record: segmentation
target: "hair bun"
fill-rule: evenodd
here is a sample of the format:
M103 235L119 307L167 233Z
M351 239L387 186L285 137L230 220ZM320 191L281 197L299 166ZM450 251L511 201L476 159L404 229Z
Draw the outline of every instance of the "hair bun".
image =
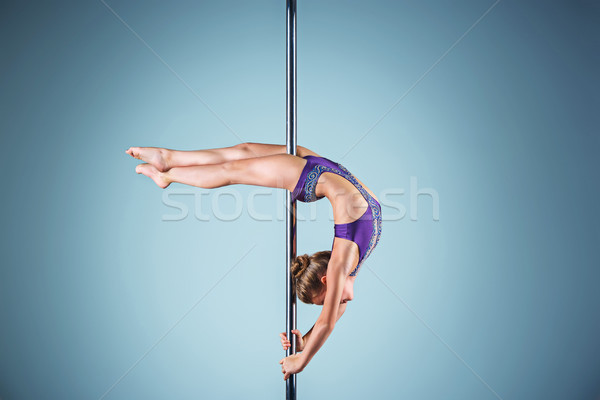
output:
M295 257L292 261L291 268L291 272L293 276L294 280L299 279L304 273L310 264L310 257L306 254Z
M330 261L331 251L319 251L310 256L306 254L294 258L291 263L290 270L295 288L297 297L303 302L309 304L313 304L315 296L322 292L324 288L322 277L326 274L329 261Z

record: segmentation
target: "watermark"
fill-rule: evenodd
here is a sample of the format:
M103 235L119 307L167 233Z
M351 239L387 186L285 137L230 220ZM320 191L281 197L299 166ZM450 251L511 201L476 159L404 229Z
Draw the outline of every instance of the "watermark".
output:
M286 208L285 204L286 190L258 187L249 190L245 188L228 186L216 189L198 189L170 188L163 191L162 202L170 211L162 215L161 220L170 222L181 221L190 218L194 218L199 221L234 221L246 214L252 219L258 221L284 221L286 217ZM408 194L405 188L395 187L385 189L376 194L382 209L382 221L398 221L404 219L408 214L410 221L417 221L425 217L434 221L439 221L440 198L436 189L429 187L419 188L417 177L411 175L409 185ZM313 221L317 219L317 202L305 203L296 207L296 215L297 221ZM329 220L333 222L333 211L329 209ZM431 209L422 209L425 202L431 205ZM429 201L424 200L429 197Z

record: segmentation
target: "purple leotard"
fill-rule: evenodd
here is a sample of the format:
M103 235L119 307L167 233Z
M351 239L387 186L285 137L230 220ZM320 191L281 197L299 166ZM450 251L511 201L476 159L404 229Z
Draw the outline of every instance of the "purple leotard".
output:
M351 240L356 243L359 249L359 260L357 266L350 274L350 276L355 276L363 261L367 258L378 243L381 233L381 209L380 205L362 186L357 180L345 167L326 158L307 155L309 156L302 157L307 160L297 184L292 194L292 201L312 202L323 198L316 196L315 190L318 179L323 172L330 172L341 176L353 184L367 201L368 205L367 210L359 219L349 223L341 224L334 224L335 237Z

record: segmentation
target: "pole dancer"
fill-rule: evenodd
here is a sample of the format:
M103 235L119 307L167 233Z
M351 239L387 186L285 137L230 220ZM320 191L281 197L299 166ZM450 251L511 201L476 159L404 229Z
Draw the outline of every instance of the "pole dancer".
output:
M162 189L175 182L207 189L237 184L252 185L285 189L291 193L291 201L311 202L324 198L328 199L333 209L334 227L334 238L331 250L317 252L311 255L304 254L293 259L291 267L296 294L303 303L322 305L322 310L313 327L303 336L296 328L294 333L297 353L283 358L280 362L284 380L303 370L332 333L336 323L346 310L347 303L353 299L353 288L357 274L362 264L376 246L381 234L381 207L374 193L343 166L301 146L297 146L297 155L287 154L286 145L254 143L243 143L231 147L191 151L181 151L150 147L131 147L126 153L145 162L136 166L136 172L150 178ZM291 344L286 333L280 333L283 349L289 349Z

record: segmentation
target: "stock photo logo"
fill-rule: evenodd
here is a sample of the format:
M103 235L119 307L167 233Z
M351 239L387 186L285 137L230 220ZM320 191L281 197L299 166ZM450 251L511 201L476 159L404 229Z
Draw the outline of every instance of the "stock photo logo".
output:
M198 189L194 190L179 188L169 188L162 193L162 203L166 209L160 220L167 222L175 222L193 218L199 221L233 221L239 219L245 212L254 221L285 221L285 191L266 188L254 188L248 191L233 187L226 187L218 189ZM440 197L438 191L431 187L419 187L417 176L411 176L408 190L402 187L391 187L381 190L378 196L382 209L382 221L399 221L408 216L410 221L416 222L424 218L436 222L440 221ZM305 205L296 213L298 221L317 221L317 206L316 201ZM266 200L276 212L270 214L259 210ZM333 223L333 215L330 209L329 220ZM431 208L426 208L425 203L429 203Z

